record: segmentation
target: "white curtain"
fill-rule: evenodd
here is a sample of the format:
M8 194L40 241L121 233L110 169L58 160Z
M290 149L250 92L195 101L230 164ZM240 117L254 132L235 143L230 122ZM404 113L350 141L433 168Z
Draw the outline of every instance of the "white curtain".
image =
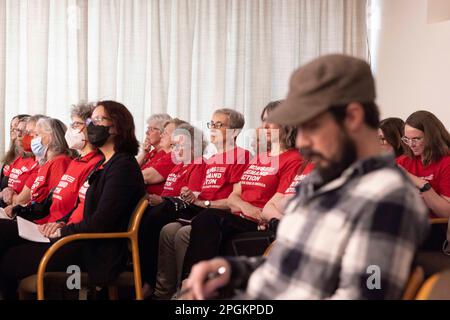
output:
M283 98L287 92L289 76L298 66L321 54L339 52L366 58L366 0L0 0L0 132L6 132L0 139L0 150L3 151L9 134L6 129L12 116L19 113L43 113L68 122L70 105L82 100L114 99L123 102L134 115L139 138L143 136L146 118L153 113L165 112L189 121L203 128L215 108L224 107L234 108L244 113L248 128L258 126L260 110L271 100Z

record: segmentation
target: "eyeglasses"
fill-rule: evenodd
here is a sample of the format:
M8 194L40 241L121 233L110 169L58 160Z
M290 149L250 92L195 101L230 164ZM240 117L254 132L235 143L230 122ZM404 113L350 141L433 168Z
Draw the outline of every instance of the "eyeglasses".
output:
M88 125L91 123L93 123L95 125L99 125L103 123L105 122L103 121L111 121L111 118L100 116L98 116L94 118L89 118L87 119L85 124Z
M207 128L210 129L219 129L223 127L225 127L225 125L224 124L220 122L216 122L216 123L212 121L211 121L207 123Z
M77 129L85 126L86 124L87 123L76 121L75 121L71 123L70 126L73 129Z
M183 145L178 143L174 143L172 144L171 145L171 149L175 151L177 151L183 148L185 146Z
M159 131L161 133L164 131L160 129L160 128L148 126L147 129L149 131L156 132L154 131Z
M422 141L423 139L423 137L406 138L408 137L405 137L405 136L400 139L406 144L410 146L411 145L416 145Z
M13 132L16 133L17 136L21 136L25 134L26 132L27 131L23 130L15 128L16 129L12 129L11 132L12 134Z

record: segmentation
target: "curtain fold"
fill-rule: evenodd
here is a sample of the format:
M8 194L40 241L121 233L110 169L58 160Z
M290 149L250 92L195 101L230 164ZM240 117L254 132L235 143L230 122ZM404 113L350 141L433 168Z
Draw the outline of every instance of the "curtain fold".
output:
M0 140L0 151L4 150L9 139L8 126L12 116L19 113L43 113L69 122L69 106L81 100L94 101L104 99L113 99L123 102L135 116L138 137L143 137L146 118L153 113L165 112L189 121L203 129L213 110L220 107L234 108L245 114L248 129L258 125L260 111L271 100L283 98L287 94L289 77L298 66L320 55L328 53L346 53L366 58L366 0L0 0L0 129L5 133Z

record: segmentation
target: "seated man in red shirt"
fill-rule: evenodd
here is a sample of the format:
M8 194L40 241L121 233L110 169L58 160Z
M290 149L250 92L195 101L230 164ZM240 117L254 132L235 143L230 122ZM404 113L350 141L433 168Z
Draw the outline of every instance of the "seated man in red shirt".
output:
M420 193L425 203L430 210L430 217L450 217L450 135L440 120L430 112L424 111L417 111L408 117L405 124L403 142L409 146L406 150L406 156L400 157L397 161L398 165L403 168Z
M204 175L196 172L195 177L203 182L200 192L197 197L195 191L191 190L187 185L182 188L180 196L184 201L165 201L159 205L149 208L141 224L140 239L141 267L145 294L151 294L155 285L157 268L159 235L162 228L167 224L175 221L180 218L188 220L207 208L228 209L227 198L232 191L234 184L238 182L250 159L250 152L236 146L236 139L245 124L243 115L235 110L227 109L216 110L208 126L211 130L211 141L217 149L217 154L206 161Z
M141 167L147 192L150 195L161 195L166 180L169 174L175 166L175 164L172 158L171 145L173 131L179 126L186 123L186 122L176 118L166 122L164 125L164 130L161 136L161 140L159 146L159 150L155 155L152 160L148 162L143 166Z
M265 120L270 113L278 107L281 101L269 103L263 118L263 129L265 130L270 151L258 154L250 163L235 186L227 201L231 211L227 210L207 209L198 214L192 222L191 227L190 242L186 252L183 267L183 278L187 277L193 265L200 261L213 258L219 254L221 246L232 236L243 232L260 230L267 223L262 217L262 209L275 194L283 192L287 189L296 175L302 163L302 159L299 153L295 148L296 128L282 126L273 123L269 123Z

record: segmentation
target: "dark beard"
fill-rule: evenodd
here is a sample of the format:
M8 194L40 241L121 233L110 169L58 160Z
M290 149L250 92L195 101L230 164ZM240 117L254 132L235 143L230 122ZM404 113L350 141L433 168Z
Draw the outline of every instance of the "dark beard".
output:
M317 165L316 169L322 179L322 182L320 186L315 186L318 188L336 179L341 176L343 172L353 164L357 159L357 151L354 142L350 139L346 133L342 133L340 138L338 142L340 145L341 152L339 160L330 160L325 158L324 156L309 149L300 149L301 154L305 157L305 160L311 160L312 156L318 157L324 159L328 162L328 166L324 167Z

